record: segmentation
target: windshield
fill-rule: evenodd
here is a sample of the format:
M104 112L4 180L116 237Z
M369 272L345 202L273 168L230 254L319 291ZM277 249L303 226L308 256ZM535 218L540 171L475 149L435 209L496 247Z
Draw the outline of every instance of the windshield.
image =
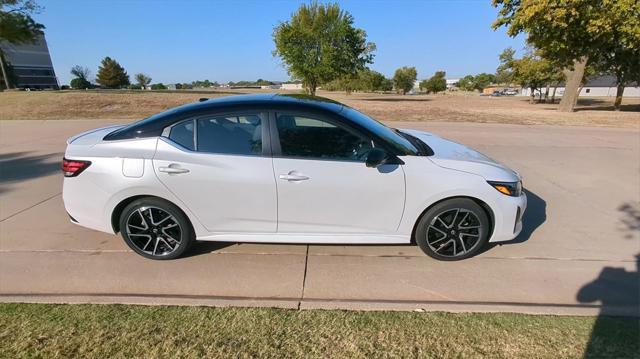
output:
M397 155L419 155L421 151L406 138L400 135L394 130L354 109L345 106L341 112L345 117L363 127L382 139L391 146L392 146Z

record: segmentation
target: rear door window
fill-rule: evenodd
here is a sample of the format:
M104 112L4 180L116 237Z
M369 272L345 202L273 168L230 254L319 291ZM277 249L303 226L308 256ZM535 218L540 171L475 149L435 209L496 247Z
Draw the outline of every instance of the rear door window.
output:
M201 118L196 120L196 151L200 152L241 155L262 155L262 118L258 115L243 115L241 116L221 116Z

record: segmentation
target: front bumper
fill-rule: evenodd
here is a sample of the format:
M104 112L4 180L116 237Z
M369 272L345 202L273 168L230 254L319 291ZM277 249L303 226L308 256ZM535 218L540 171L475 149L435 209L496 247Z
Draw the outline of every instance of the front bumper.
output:
M496 204L497 208L494 212L494 223L495 227L489 242L498 242L511 240L517 237L523 229L523 219L527 204L527 198L524 190L523 193L518 197L501 196Z

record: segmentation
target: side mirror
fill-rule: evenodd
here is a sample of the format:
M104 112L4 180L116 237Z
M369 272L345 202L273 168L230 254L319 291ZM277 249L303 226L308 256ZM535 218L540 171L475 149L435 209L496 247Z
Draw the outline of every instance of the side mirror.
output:
M389 156L387 152L379 148L372 148L367 154L365 163L367 167L372 168L376 168L381 165L385 164L389 158Z

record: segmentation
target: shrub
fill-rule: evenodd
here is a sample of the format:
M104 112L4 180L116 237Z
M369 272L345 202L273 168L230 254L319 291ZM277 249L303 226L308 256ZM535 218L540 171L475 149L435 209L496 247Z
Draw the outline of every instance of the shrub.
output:
M151 87L152 90L165 90L168 88L162 83L155 83L157 84L152 84Z
M89 89L93 87L91 83L87 80L83 78L75 78L70 81L70 84L71 88L76 89Z

